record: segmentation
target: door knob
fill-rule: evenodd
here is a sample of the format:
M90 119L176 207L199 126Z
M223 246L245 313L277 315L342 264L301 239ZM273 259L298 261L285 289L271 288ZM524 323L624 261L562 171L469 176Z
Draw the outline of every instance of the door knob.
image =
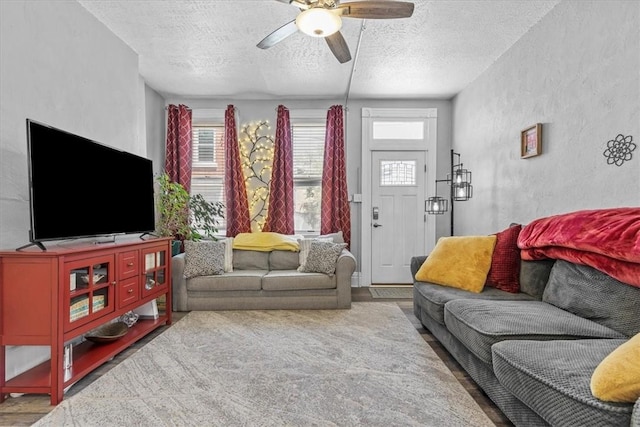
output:
M382 226L381 224L375 223L374 222L373 227L377 228Z

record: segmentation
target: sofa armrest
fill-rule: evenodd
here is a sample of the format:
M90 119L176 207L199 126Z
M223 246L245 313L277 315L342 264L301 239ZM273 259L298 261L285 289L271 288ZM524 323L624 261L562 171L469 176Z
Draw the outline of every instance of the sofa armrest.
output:
M411 258L410 268L411 270L411 274L414 281L415 281L415 276L418 271L424 262L427 258L426 254L425 256L415 256Z
M181 253L172 257L171 264L172 272L172 306L173 311L187 311L187 300L186 279L184 275L185 259L185 254Z
M638 398L633 408L632 413L630 425L630 427L640 427L640 398Z
M338 308L351 308L351 278L356 268L356 260L352 253L346 249L343 249L336 262L336 283L338 302Z

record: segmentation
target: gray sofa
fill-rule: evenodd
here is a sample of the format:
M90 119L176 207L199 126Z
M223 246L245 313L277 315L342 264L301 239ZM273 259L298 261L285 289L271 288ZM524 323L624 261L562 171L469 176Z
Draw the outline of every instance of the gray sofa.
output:
M269 252L233 249L233 271L219 275L201 276L186 279L184 275L185 253L173 256L172 263L173 311L207 310L280 309L345 309L351 307L351 279L356 267L355 258L347 249L343 249L336 262L335 274L299 272L299 253L294 251L274 250Z
M510 293L486 286L482 292L476 293L415 280L415 275L426 258L419 256L411 259L411 269L414 279L414 313L421 322L447 349L491 399L516 426L637 426L640 419L640 403L616 403L599 400L590 391L590 378L595 369L606 356L640 330L638 311L640 304L640 289L620 282L592 268L560 260L521 261L520 293Z

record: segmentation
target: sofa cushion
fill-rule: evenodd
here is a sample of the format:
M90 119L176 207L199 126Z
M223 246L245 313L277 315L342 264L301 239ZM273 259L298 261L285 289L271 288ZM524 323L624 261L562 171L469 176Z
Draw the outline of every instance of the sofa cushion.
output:
M419 281L435 283L440 285L458 288L477 293L482 292L491 264L491 259L496 240L496 235L490 236L463 236L441 237L434 248L415 275L415 279Z
M321 289L335 289L337 281L335 275L331 276L320 273L305 273L287 270L272 270L262 278L262 289L266 291L273 291Z
M640 332L628 341L622 344L605 357L603 361L598 365L592 375L590 384L591 390L594 396L602 400L617 402L625 402L632 403L640 398Z
M533 300L532 296L522 293L515 294L490 287L485 287L481 293L475 293L455 288L445 287L435 284L420 282L414 283L414 298L433 319L440 324L444 326L444 307L447 302L456 299L478 299L501 300Z
M270 253L269 260L269 270L296 270L299 266L299 256L298 252L286 251L279 250L275 250Z
M550 304L539 301L499 301L477 300L454 300L445 304L444 318L447 329L480 359L487 363L491 363L491 346L499 341L517 339L546 340L592 338L625 338L622 334L607 327L560 309Z
M525 293L533 297L538 300L541 300L543 293L548 281L551 270L556 260L548 259L550 260L535 260L533 261L521 260L520 269L520 277L519 281L520 285L520 291Z
M520 256L520 251L517 245L517 241L521 228L521 224L516 224L496 234L497 238L491 260L491 266L487 276L486 285L492 287L508 292L515 293L519 292Z
M224 273L224 254L225 246L224 242L218 241L196 241L184 240L185 254L185 260L184 277L189 278L199 276L218 275Z
M186 280L186 287L188 291L208 292L215 291L221 291L260 290L262 278L269 272L265 270L236 270L235 271L216 276L200 276L191 278Z
M630 337L640 332L640 318L637 307L640 306L640 289L623 283L602 272L588 266L576 264L558 259L552 268L548 283L544 291L542 300L579 316L589 319L618 331Z
M633 404L614 403L601 401L593 396L589 386L591 374L600 361L625 340L586 339L581 340L532 341L515 340L503 341L492 346L494 372L500 383L550 424L556 426L629 426Z
M233 269L246 270L269 270L269 252L246 250L241 250L233 249Z

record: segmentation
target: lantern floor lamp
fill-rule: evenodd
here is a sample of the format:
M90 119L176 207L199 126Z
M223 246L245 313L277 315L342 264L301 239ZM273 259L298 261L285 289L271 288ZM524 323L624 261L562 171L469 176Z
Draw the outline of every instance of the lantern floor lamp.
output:
M450 172L445 179L435 180L436 186L436 195L428 198L425 202L425 212L429 214L443 214L448 211L449 205L451 205L450 224L450 235L454 236L454 201L465 201L470 199L473 194L473 188L471 184L472 175L470 171L463 168L463 164L460 161L460 154L451 149L450 162ZM450 186L448 198L444 198L437 195L437 185L441 182L447 182Z

